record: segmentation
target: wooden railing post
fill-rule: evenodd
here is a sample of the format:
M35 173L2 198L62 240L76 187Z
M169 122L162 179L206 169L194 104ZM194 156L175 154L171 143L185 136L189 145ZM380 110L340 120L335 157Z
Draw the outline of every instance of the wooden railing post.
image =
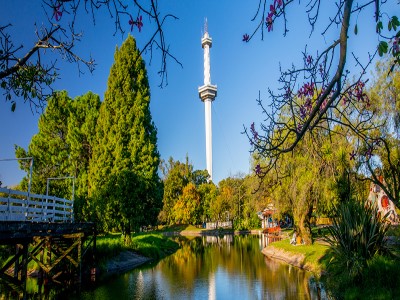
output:
M9 188L8 193L7 204L7 208L8 216L6 218L8 219L11 215L10 199L11 190Z

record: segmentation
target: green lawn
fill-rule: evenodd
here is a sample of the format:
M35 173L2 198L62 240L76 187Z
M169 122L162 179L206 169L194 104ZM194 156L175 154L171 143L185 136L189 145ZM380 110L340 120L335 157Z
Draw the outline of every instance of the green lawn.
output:
M329 247L325 245L315 242L311 245L294 245L290 244L290 239L285 239L283 240L274 242L270 245L293 254L300 254L304 256L303 264L307 264L314 273L319 274L326 269L328 263L331 257L329 253Z
M159 233L144 233L134 234L131 236L131 240L129 244L125 245L123 236L119 233L115 234L105 234L107 235L97 237L97 254L103 261L114 257L122 251L130 250L147 257L155 259L159 259L168 255L176 251L180 247L177 243Z

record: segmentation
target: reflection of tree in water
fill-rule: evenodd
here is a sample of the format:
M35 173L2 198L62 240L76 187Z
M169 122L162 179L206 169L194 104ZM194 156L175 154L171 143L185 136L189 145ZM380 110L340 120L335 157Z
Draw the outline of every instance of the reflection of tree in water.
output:
M309 285L309 274L283 262L265 257L264 260L266 268L263 274L262 278L264 297L268 299L270 298L274 299L283 297L286 299L311 299Z
M122 275L116 280L110 280L107 284L97 287L93 294L81 294L75 299L125 299L129 296L135 299L154 299L166 297L168 299L180 299L205 298L210 291L214 291L214 296L221 292L220 284L230 283L231 290L222 290L227 296L236 299L241 295L248 299L318 299L310 296L308 274L296 268L275 260L268 259L262 255L258 236L217 236L215 237L176 238L181 247L177 252L155 264L140 268ZM240 294L233 294L239 290Z
M262 292L266 298L282 297L296 299L303 294L305 299L310 298L308 284L308 274L290 266L274 261L265 258L260 252L259 242L256 236L234 236L230 239L218 237L211 238L203 237L197 237L191 240L180 238L181 248L173 255L162 260L158 265L165 277L170 282L169 286L173 287L176 282L185 283L186 292L190 294L194 292L196 282L201 281L208 281L209 277L218 270L224 270L232 279L238 276L245 277L249 291L254 291L254 284L260 284ZM171 289L171 295L175 294Z

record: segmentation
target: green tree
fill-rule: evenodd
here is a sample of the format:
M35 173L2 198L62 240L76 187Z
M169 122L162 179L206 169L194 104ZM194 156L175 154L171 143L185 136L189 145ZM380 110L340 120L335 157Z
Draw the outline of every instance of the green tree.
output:
M167 162L163 161L160 167L164 177L164 183L163 208L159 216L159 222L168 224L172 224L175 222L174 211L174 206L183 193L186 186L190 183L194 185L196 189L200 186L206 184L209 177L207 170L194 170L193 166L189 161L188 155L186 155L185 162L175 161L171 156Z
M199 224L201 221L202 209L201 198L200 194L197 190L195 184L189 183L183 188L182 194L176 202L173 208L173 212L174 218L176 223L181 224Z
M38 126L39 131L32 138L27 151L20 146L16 146L16 157L34 157L31 192L42 194L46 194L47 178L51 178L71 176L70 171L70 146L67 141L68 129L68 125L72 101L69 97L66 91L54 93L50 99L44 113L40 116ZM72 188L71 181L67 182L64 180L53 180L49 186L49 194L61 197L71 198ZM29 162L22 161L19 166L27 172L29 169ZM27 181L25 177L21 183L21 188L26 189Z
M138 230L141 224L146 224L146 214L141 213L147 208L146 203L143 199L147 199L145 182L134 172L128 170L124 170L120 172L112 175L108 179L104 187L99 192L96 199L98 211L101 211L103 216L107 217L104 219L99 218L99 223L102 228L107 231L122 231L125 237L125 241L129 243L130 237L131 229Z
M130 34L119 50L117 46L114 58L114 63L111 68L104 100L101 106L96 129L96 141L93 147L93 151L89 169L89 194L93 196L103 193L102 189L113 188L113 184L108 183L113 176L118 177L121 172L129 171L134 173L142 183L140 187L144 190L124 188L125 191L132 191L143 198L131 195L131 199L143 202L135 213L145 216L141 219L130 217L129 223L120 219L120 230L124 227L124 231L128 236L133 228L137 228L142 225L148 225L154 223L161 207L162 193L162 185L157 172L160 160L157 148L157 131L151 117L150 108L150 91L145 64L141 57L134 39ZM99 209L98 214L108 222L114 222L112 215L104 215ZM116 190L107 191L108 195L114 194L113 198L123 196ZM125 206L121 209L132 209Z
M76 219L82 219L87 216L85 204L88 196L87 186L88 180L88 168L95 136L95 130L100 104L100 97L90 92L73 100L69 98L67 92L55 92L49 100L45 111L38 121L39 132L32 138L27 151L21 147L16 146L16 157L34 157L33 167L32 192L46 194L47 178L75 177L75 199L74 210ZM70 199L72 191L72 179L49 180L49 194ZM27 189L28 179L24 178L20 185L22 189ZM22 161L21 166L24 170L29 171L29 162Z
M391 199L398 205L400 204L400 121L400 104L398 100L400 92L400 69L397 65L392 68L392 72L388 73L388 69L393 65L393 60L386 56L383 60L377 63L375 77L373 82L368 92L368 97L370 104L367 109L372 112L371 123L380 125L377 128L368 132L367 138L359 142L363 146L354 151L355 157L358 164L357 172L367 175L359 178L363 180L371 181L376 184L380 185ZM384 183L380 177L384 177Z
M293 216L294 224L298 233L306 244L312 243L311 228L311 218L314 212L318 214L328 214L339 201L347 200L344 198L348 192L348 177L354 165L350 160L351 156L348 155L352 145L346 137L346 132L341 132L341 128L332 128L330 132L323 129L314 132L313 138L306 137L300 142L297 148L293 151L291 156L287 156L285 160L278 161L276 165L276 172L271 172L265 175L263 185L265 185L271 196L271 200L281 213L288 213ZM262 161L264 158L257 158Z
M202 206L202 214L201 221L204 222L208 221L212 221L212 208L218 194L218 190L216 185L214 183L210 182L208 183L204 183L198 186L197 190L200 193Z
M68 167L69 173L76 177L75 200L74 210L76 219L80 220L89 218L90 212L88 205L88 176L89 164L92 154L92 148L95 142L96 134L96 126L101 103L98 95L89 92L84 95L77 97L71 102L70 115L68 121L68 128L67 141L69 145L69 159L70 163Z
M172 224L175 222L175 219L173 210L176 202L182 194L185 187L189 183L193 167L190 163L187 155L185 164L178 161L174 161L172 157L169 158L168 162L163 162L161 166L161 170L164 176L164 184L163 207L161 214L160 212L159 220L161 223Z

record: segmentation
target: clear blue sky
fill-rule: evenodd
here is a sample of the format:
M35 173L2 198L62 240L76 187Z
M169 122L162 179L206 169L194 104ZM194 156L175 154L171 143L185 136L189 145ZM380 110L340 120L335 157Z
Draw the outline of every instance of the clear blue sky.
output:
M276 90L280 63L285 70L293 63L301 62L301 52L306 44L312 53L331 42L333 35L321 36L322 26L317 27L310 39L310 30L303 7L296 4L290 8L288 16L290 33L283 38L282 22L275 23L273 33L266 33L263 42L258 34L250 43L242 43L242 35L253 30L257 24L250 21L256 10L258 1L188 1L162 1L161 11L173 13L180 20L168 22L165 27L166 38L172 52L183 65L183 69L171 60L168 61L168 85L162 89L158 87L160 80L157 74L160 62L159 53L154 53L151 65L148 54L144 56L147 66L151 90L151 113L158 130L158 148L163 159L167 159L171 156L176 160L184 160L187 153L196 170L206 168L205 148L204 105L198 97L198 87L203 84L203 51L201 47L201 39L204 17L208 17L208 28L213 41L211 52L211 81L218 86L218 95L212 106L213 146L213 176L216 183L239 172L248 173L250 166L250 143L242 133L243 125L248 126L254 121L258 125L264 118L256 102L259 91L268 104L267 87ZM79 19L79 26L84 32L84 38L77 48L79 54L85 57L92 55L98 65L93 74L79 75L76 66L63 62L59 64L60 76L54 87L58 90L65 89L72 98L92 90L103 99L116 45L121 45L126 36L114 35L113 21L104 13L99 13L94 27L89 17ZM10 103L6 103L4 95L0 95L0 158L14 158L14 144L27 148L31 138L38 130L37 125L39 114L31 112L29 105L18 101L16 112L10 112ZM28 41L33 44L35 19L39 25L44 16L39 1L17 1L2 1L0 15L1 25L12 22L16 45ZM372 52L379 41L374 34L373 9L368 9L358 19L359 35L351 35L350 43L352 52L368 49ZM19 170L17 162L0 162L0 179L5 186L18 183L25 173ZM146 42L152 28L145 17L141 34L135 28L132 33L141 47ZM333 11L329 9L322 12L320 25L326 24L326 14ZM400 12L396 0L390 0L394 13ZM347 68L352 69L354 64L350 62ZM332 34L339 30L334 28ZM127 32L130 25L126 24Z

